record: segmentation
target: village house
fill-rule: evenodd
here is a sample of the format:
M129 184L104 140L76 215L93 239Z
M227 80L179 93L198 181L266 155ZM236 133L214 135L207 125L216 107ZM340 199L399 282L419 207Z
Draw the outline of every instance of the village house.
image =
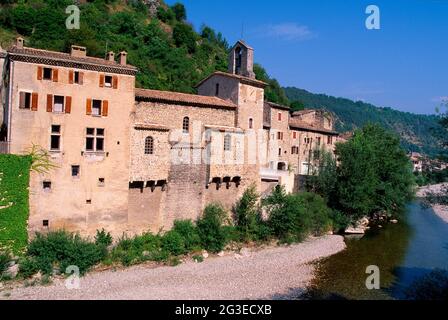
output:
M138 70L127 63L126 52L120 52L116 58L112 51L103 59L89 57L84 47L72 46L70 54L28 48L20 37L8 51L0 51L2 118L1 153L26 154L36 145L48 151L55 168L43 173L33 172L31 176L29 232L64 229L90 235L103 228L115 235L139 233L150 230L154 232L171 228L175 220L184 219L196 220L208 203L220 202L230 211L236 201L251 184L262 194L267 194L278 184L283 184L288 192L299 191L302 177L315 173L314 162L322 150L333 151L338 138L332 114L319 110L307 110L291 113L289 107L265 101L264 92L267 84L256 79L253 69L254 49L239 40L229 53L229 72L215 72L197 85L197 95L135 88L135 77Z

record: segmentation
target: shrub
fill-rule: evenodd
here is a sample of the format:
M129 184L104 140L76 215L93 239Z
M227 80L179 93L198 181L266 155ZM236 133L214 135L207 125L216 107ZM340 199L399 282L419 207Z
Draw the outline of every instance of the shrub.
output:
M415 281L409 288L405 290L405 295L406 299L411 300L448 300L448 271L444 270L435 270L429 274Z
M330 214L330 217L332 221L333 227L334 232L339 232L345 230L351 223L352 222L349 216L341 212L336 210L332 210Z
M218 252L222 251L225 245L226 241L226 237L225 232L222 226L224 222L226 215L226 211L221 205L217 204L210 204L205 208L203 217L197 221L198 232L201 239L202 244L205 249L212 252Z
M177 232L175 230L171 230L162 237L162 249L176 256L184 254L187 252L185 248L184 240L182 236Z
M256 187L253 185L246 190L241 198L237 203L234 208L234 215L237 229L241 234L243 240L258 240L260 235L259 233L261 226L263 223L257 203L259 196L256 191Z
M56 265L64 272L68 266L73 265L77 266L82 274L88 271L90 268L98 263L105 257L103 248L82 238L77 234L73 234L63 231L52 232L47 235L37 234L35 239L32 240L28 247L27 256L34 258L38 266L39 270L46 274L51 274L53 270L53 266Z
M22 258L19 262L19 274L25 278L29 278L40 271L39 264L38 264L35 258L29 257L24 257L26 258Z
M8 269L9 261L10 263L10 257L9 253L4 253L0 252L0 275L5 271Z
M198 230L191 220L183 220L181 221L175 221L173 230L177 232L178 234L182 236L186 252L187 251L195 251L200 249L201 243L201 238L199 237Z
M101 231L97 230L97 233L95 237L95 243L98 245L105 246L103 247L108 247L112 244L113 240L113 239L110 233L106 232L103 228Z
M122 237L117 244L112 250L110 256L113 261L120 261L125 266L127 266L141 262L150 260L155 261L163 261L168 258L169 254L161 249L162 236L158 235L154 235L150 233L145 233L145 234L132 238Z

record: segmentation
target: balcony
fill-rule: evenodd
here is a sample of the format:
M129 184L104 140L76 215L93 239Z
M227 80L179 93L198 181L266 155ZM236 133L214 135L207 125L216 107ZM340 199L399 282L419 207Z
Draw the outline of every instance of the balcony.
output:
M0 154L8 154L10 149L10 142L4 141L0 141Z

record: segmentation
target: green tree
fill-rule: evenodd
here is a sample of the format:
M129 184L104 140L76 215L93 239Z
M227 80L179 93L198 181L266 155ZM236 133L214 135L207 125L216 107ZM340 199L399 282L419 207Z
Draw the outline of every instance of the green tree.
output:
M187 17L186 10L184 5L180 3L176 3L171 7L173 11L177 21L183 21L187 19Z
M368 125L361 130L356 131L353 138L343 144L336 144L336 154L340 164L337 170L338 174L337 189L331 202L336 204L337 209L356 219L365 216L371 216L375 213L380 212L394 213L402 209L413 196L414 178L410 162L405 152L400 145L399 138L378 125Z
M194 53L196 49L196 35L193 29L190 25L182 23L177 23L173 30L173 39L177 47L185 46L188 50L189 53Z

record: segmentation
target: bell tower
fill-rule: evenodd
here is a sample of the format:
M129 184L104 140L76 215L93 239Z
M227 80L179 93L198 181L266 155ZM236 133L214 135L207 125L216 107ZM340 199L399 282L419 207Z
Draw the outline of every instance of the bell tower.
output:
M246 77L253 79L255 79L255 74L253 70L254 58L254 49L247 45L244 41L240 40L235 45L232 49L229 56L229 73Z

